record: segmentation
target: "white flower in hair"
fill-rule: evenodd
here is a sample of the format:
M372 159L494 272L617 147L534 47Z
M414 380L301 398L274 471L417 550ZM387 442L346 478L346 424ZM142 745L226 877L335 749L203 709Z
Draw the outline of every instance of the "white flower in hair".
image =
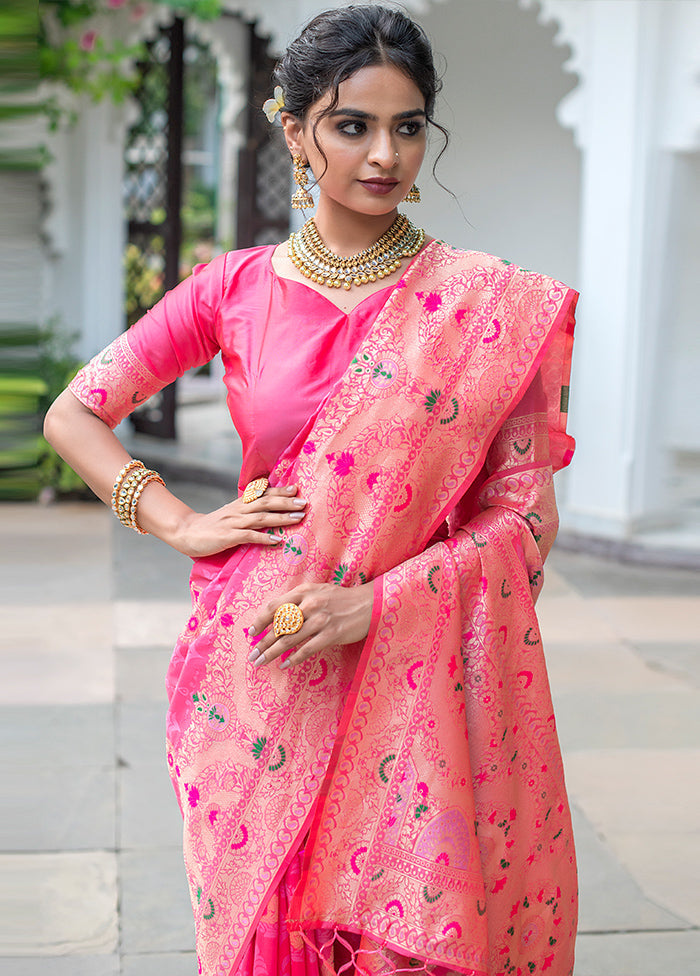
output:
M262 109L270 123L274 121L277 114L283 109L285 104L283 88L277 85L274 89L273 97L266 100L263 105Z

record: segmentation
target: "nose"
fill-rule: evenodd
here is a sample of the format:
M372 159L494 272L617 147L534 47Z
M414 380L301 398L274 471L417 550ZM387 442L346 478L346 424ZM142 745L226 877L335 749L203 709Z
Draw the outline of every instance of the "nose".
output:
M380 130L376 133L371 143L368 156L368 161L373 164L385 170L390 170L397 163L397 156L391 132Z

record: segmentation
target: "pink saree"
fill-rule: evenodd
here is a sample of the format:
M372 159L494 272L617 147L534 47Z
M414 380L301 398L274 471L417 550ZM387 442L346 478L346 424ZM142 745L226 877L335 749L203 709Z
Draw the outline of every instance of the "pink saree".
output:
M457 972L477 976L571 975L577 906L575 856L559 748L534 604L542 584L542 565L558 528L551 473L569 462L573 445L564 428L576 293L557 282L476 252L460 252L436 242L420 253L390 296L346 372L272 471L271 483L297 482L309 504L308 515L279 548L245 547L196 562L191 579L193 609L169 666L168 762L185 821L185 857L196 922L200 972L208 976L252 972L252 941L275 937L270 915L278 911L291 935L293 953L280 960L278 972L331 973ZM375 580L372 631L362 645L337 647L289 671L249 666L246 628L262 603L307 579L347 586ZM445 541L428 544L446 519L451 530Z

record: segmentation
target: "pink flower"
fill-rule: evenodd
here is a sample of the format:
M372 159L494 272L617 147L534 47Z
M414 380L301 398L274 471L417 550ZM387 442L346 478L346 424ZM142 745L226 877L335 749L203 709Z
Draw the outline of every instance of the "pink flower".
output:
M113 9L117 9L125 5L126 0L107 0L107 4L108 8Z
M333 466L335 473L340 476L345 476L349 473L352 466L354 466L354 458L351 453L347 451L343 451L340 455L327 455L329 461Z
M308 442L303 445L303 450L305 454L312 454L315 450L315 442Z
M228 613L223 613L220 619L222 625L227 627L232 625L233 621L232 615Z
M82 36L79 43L81 49L86 52L90 52L94 50L98 34L97 30L87 30Z
M437 293L429 293L425 298L423 303L425 308L428 312L433 312L437 310L442 303L441 296Z
M199 801L199 791L197 787L193 785L188 788L188 801L191 807L194 808L196 807Z

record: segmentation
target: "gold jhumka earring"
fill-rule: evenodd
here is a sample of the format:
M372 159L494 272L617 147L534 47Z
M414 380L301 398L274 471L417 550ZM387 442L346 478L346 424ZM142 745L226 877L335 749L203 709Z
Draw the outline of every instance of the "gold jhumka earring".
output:
M421 203L421 197L420 190L416 184L414 183L408 192L405 198L404 197L404 202L411 203Z
M303 158L299 155L293 155L293 178L298 188L294 193L291 200L291 206L295 209L304 210L314 206L313 198L307 188L308 182L308 176Z

